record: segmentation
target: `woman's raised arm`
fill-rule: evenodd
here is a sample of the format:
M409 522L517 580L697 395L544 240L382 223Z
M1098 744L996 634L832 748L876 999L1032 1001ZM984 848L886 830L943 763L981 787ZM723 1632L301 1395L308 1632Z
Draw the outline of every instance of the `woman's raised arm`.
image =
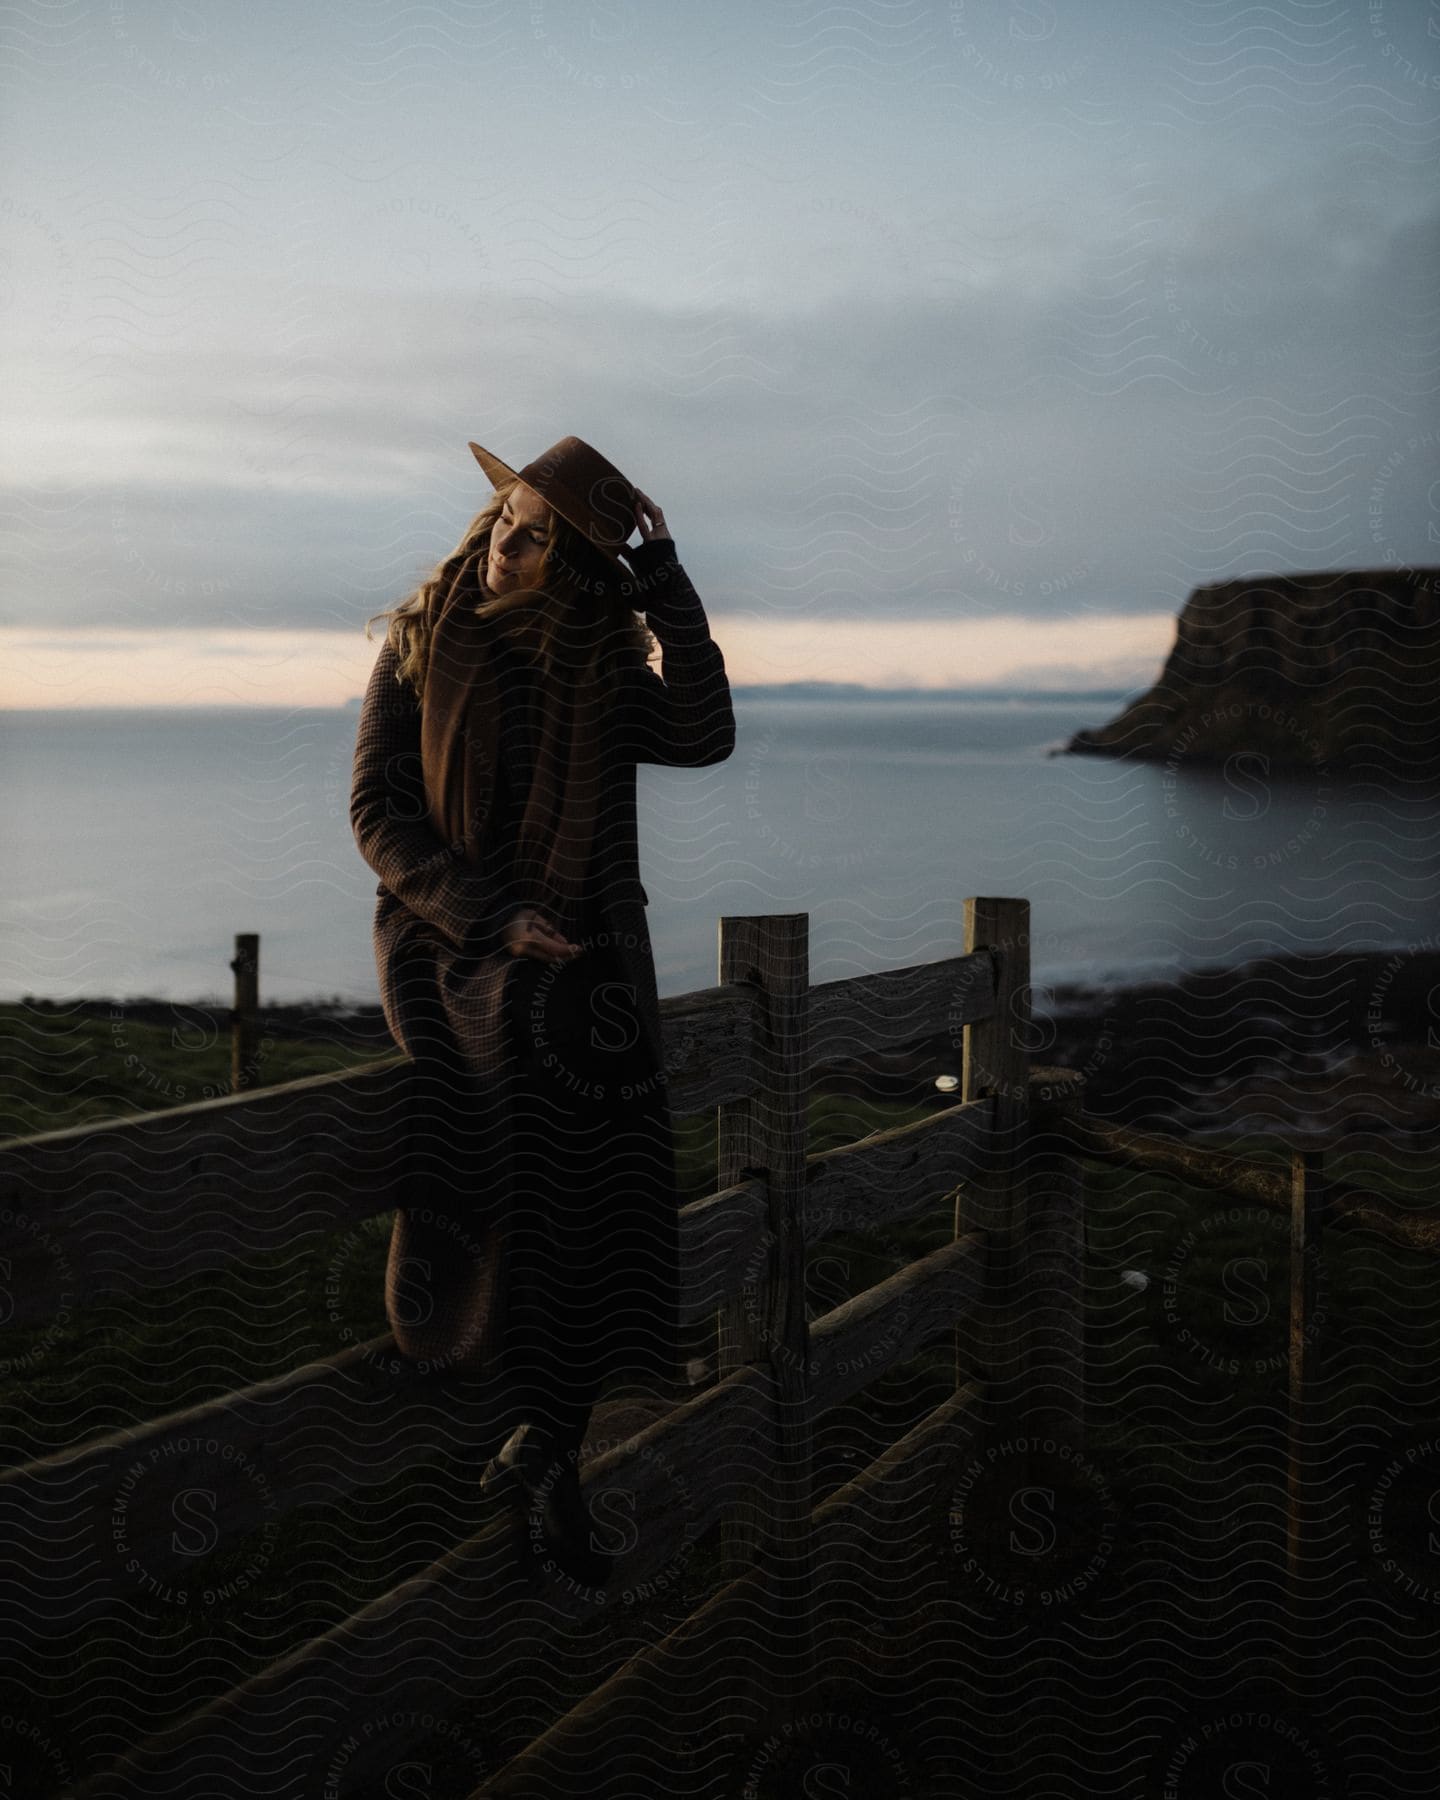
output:
M359 852L390 894L456 945L479 955L503 948L503 927L515 910L514 898L479 867L463 858L461 845L446 845L429 824L422 772L419 700L410 686L397 680L398 655L388 639L377 656L362 707L352 770L350 821Z
M735 719L723 654L711 636L703 604L677 557L673 539L655 537L625 552L638 577L636 604L645 606L647 623L661 647L662 675L645 666L633 673L626 710L626 750L635 761L696 768L721 763L733 753L736 739Z

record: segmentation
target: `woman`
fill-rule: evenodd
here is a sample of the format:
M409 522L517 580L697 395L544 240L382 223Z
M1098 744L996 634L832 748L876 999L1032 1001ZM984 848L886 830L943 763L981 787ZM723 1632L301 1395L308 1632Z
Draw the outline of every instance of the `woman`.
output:
M600 1384L620 1372L670 1380L676 1353L678 1215L656 984L637 863L635 764L712 765L731 755L736 735L725 665L659 508L586 443L567 436L518 472L471 443L496 494L473 518L455 551L389 617L359 721L350 817L361 854L380 879L373 934L385 1019L413 1064L407 1184L394 1222L386 1279L387 1313L400 1351L438 1373L501 1372L521 1424L486 1470L486 1480L529 1500L550 1553L581 1580L604 1580L609 1560L594 1546L578 1486L578 1453ZM647 666L658 639L663 673Z

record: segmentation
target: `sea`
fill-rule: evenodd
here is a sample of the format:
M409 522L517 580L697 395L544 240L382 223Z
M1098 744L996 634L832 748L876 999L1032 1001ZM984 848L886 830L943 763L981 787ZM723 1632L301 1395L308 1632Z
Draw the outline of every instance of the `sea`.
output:
M714 985L722 916L806 914L812 983L961 954L967 896L1017 897L1029 901L1033 1005L1062 985L1100 989L1280 953L1329 950L1384 951L1440 942L1440 795L1310 768L1287 772L1246 751L1219 768L1177 758L1153 765L1055 753L1078 727L1102 725L1120 709L1124 695L772 695L736 690L737 748L727 763L697 770L641 766L638 787L641 868L661 996ZM362 861L349 827L348 800L358 709L16 711L0 718L6 869L0 941L0 999L143 998L228 1004L236 933L259 933L261 1002L373 1003L378 997L370 932L377 877Z

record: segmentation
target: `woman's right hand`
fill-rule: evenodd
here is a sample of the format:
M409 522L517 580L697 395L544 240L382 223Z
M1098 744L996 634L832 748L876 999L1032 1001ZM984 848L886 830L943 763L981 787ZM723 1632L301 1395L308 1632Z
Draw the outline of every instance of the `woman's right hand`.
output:
M503 946L514 956L523 956L546 962L567 962L583 952L583 946L569 942L538 908L525 908L517 912L505 925L502 935Z

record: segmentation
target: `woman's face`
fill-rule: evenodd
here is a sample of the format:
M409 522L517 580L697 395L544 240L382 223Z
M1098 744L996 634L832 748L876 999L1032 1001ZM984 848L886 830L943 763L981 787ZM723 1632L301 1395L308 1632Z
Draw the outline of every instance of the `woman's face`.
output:
M508 593L533 585L542 559L552 509L526 484L516 482L506 496L501 514L491 531L486 580L493 593Z

